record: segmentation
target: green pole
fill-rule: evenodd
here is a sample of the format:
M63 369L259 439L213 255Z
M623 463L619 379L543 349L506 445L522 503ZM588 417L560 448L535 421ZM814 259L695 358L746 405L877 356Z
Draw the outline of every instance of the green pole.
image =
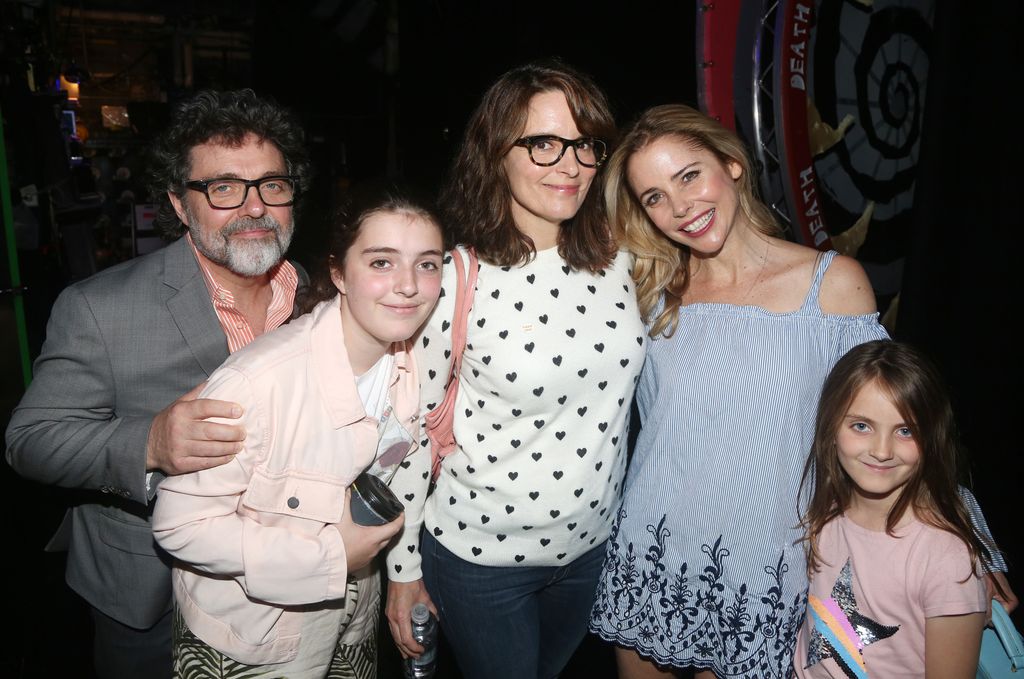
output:
M7 248L15 321L24 386L27 388L31 380L31 371L25 315L23 293L21 286L13 221L13 216L9 182L2 110L0 110L0 203L2 207L4 234Z

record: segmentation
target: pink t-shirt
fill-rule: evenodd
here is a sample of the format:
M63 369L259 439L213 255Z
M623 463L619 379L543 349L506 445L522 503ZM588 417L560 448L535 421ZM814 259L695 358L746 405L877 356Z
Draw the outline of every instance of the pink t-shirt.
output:
M897 531L897 537L863 528L842 515L823 527L819 549L824 562L810 583L806 618L799 635L793 662L798 678L896 678L925 676L925 618L987 611L985 584L971 573L971 561L965 543L950 533L916 521Z

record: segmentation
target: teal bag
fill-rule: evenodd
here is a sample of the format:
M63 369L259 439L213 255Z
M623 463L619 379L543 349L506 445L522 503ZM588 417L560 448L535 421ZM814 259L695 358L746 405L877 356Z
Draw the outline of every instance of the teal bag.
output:
M992 625L984 630L976 679L1024 679L1024 640L1013 624L1008 614L998 601L992 601Z

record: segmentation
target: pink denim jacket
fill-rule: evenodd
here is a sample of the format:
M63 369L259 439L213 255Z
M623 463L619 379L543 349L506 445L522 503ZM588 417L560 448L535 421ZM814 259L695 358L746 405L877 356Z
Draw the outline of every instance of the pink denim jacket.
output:
M231 462L219 467L165 479L160 486L152 523L157 542L177 560L172 574L176 603L190 629L206 643L242 663L264 664L290 661L298 651L303 612L309 605L344 598L347 576L345 547L334 525L341 520L347 486L373 461L378 442L377 421L366 416L344 346L338 296L232 355L211 377L200 397L237 401L245 409L241 421L247 431L243 449ZM389 393L396 418L415 439L418 430L418 378L410 342L392 345L396 363Z

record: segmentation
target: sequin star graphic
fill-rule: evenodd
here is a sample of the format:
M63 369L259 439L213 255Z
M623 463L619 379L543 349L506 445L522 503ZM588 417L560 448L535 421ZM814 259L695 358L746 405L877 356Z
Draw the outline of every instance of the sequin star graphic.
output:
M894 635L900 627L883 625L859 613L852 587L852 565L848 559L833 587L830 598L821 599L813 595L808 595L808 613L813 624L805 669L831 656L849 679L869 679L862 651L867 645Z

